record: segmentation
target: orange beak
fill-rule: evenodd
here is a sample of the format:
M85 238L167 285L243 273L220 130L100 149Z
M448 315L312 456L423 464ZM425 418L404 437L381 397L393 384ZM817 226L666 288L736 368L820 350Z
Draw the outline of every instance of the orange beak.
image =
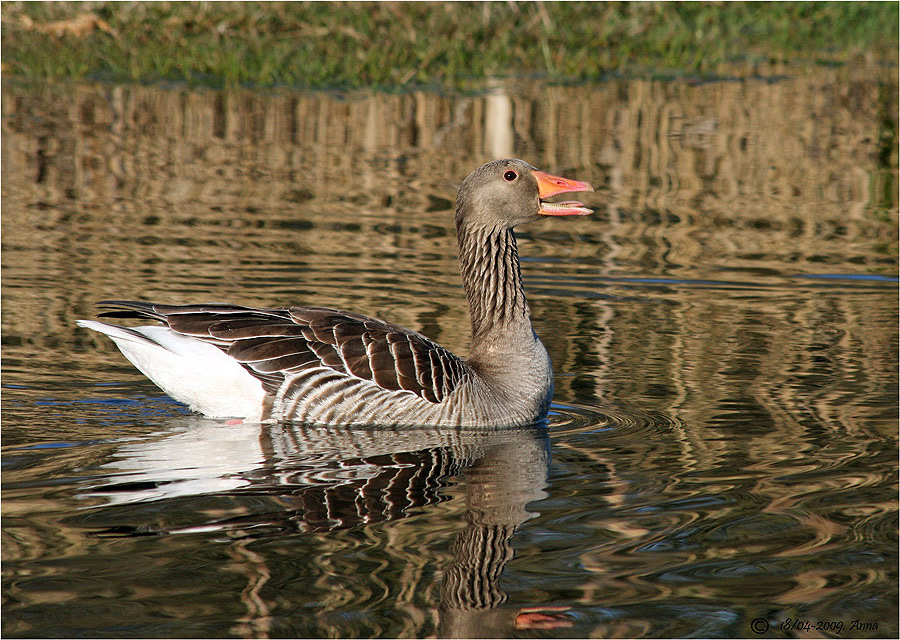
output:
M539 190L540 206L540 214L547 216L590 215L594 211L586 207L580 202L576 201L557 202L553 203L545 202L545 199L558 194L567 192L594 191L590 183L567 179L536 170L533 174L537 180Z

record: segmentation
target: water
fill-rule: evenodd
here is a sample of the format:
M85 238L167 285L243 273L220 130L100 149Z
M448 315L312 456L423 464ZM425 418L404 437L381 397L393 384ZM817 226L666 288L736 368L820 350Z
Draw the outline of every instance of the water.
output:
M897 637L897 86L894 72L823 69L807 74L703 84L626 80L580 87L498 85L484 95L235 93L113 85L3 85L3 634L8 637L422 637L426 636L611 637ZM310 303L362 311L422 331L458 353L467 351L468 321L455 260L452 208L456 185L474 166L497 156L520 156L551 172L592 182L598 190L581 198L598 211L590 218L543 221L519 230L524 277L535 321L558 372L553 410L546 423L510 430L353 430L293 425L230 425L193 416L137 373L107 340L73 326L101 299L136 298L172 303L227 301L259 306Z

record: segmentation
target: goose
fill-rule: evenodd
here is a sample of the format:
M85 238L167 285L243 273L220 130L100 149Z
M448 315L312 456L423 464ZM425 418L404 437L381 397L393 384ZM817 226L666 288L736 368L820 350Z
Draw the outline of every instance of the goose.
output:
M132 327L92 320L77 320L79 326L106 334L134 366L172 398L207 417L254 421L284 421L334 425L497 427L536 423L547 416L553 389L553 374L548 354L533 328L522 282L514 227L547 216L589 215L594 212L577 201L549 202L545 199L566 192L594 191L589 183L548 174L517 158L489 162L474 170L459 186L455 210L460 267L471 319L470 357L462 359L420 333L366 315L322 307L253 308L226 303L173 305L121 300L102 301L98 317L150 319L159 324Z

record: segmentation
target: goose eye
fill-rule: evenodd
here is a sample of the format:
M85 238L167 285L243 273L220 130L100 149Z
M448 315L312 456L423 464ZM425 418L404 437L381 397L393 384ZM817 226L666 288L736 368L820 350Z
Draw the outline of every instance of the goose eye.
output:
M515 171L509 170L504 173L504 179L511 182L515 180L518 176L518 175Z

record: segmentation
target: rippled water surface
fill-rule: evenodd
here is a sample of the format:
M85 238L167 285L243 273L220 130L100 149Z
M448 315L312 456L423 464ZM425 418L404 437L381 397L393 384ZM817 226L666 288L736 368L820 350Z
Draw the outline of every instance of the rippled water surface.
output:
M422 637L427 636L606 637L897 637L897 74L821 69L813 73L701 84L631 80L581 87L499 85L482 95L249 93L106 85L2 85L3 634L8 637ZM467 352L468 320L455 259L452 209L456 186L473 167L497 156L520 156L548 171L594 183L591 218L548 220L520 229L519 251L535 324L553 359L557 379L553 410L545 424L507 430L335 429L305 425L229 424L192 415L139 375L105 338L74 327L101 299L124 298L173 303L227 301L251 305L319 304L361 311L420 330L458 353Z

